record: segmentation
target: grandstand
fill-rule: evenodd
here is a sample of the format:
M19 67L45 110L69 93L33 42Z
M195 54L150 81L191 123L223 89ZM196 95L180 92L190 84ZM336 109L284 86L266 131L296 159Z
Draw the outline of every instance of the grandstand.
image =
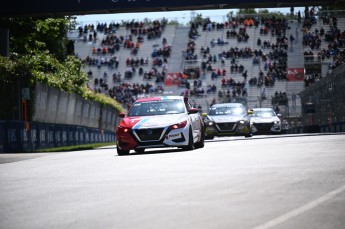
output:
M315 68L320 77L325 77L332 67L332 61L333 55L329 55L324 58L319 58L321 49L329 50L330 41L326 41L325 36L320 36L321 47L311 49L309 43L304 41L306 34L314 33L316 28L319 32L322 28L327 32L334 28L332 20L324 22L323 18L333 18L329 16L321 18L314 15L308 15L302 20L298 18L291 19L287 18L278 19L270 16L251 15L244 17L237 17L223 23L215 23L210 20L188 26L170 25L164 20L160 21L156 20L150 23L137 21L121 24L95 24L86 25L75 32L75 54L84 61L84 69L89 75L89 86L91 90L107 94L121 102L125 108L137 97L155 94L168 95L187 95L191 97L192 104L206 112L211 104L215 102L243 102L248 108L257 107L271 107L280 111L284 118L297 118L301 116L301 103L298 94L305 88L305 78L288 79L289 71L296 71L307 77L315 76ZM341 31L345 31L345 19L337 17L337 28ZM304 25L309 18L314 18L307 30ZM284 101L276 100L277 95L284 95ZM167 84L168 77L173 79ZM311 51L306 54L306 50Z

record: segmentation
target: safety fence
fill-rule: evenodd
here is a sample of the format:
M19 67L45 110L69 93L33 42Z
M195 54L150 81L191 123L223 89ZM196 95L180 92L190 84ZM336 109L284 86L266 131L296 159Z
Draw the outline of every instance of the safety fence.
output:
M93 128L73 125L57 124L50 124L34 122L14 121L0 121L0 152L28 152L43 149L67 146L79 145L96 143L113 142L115 143L115 132L110 130L104 130L97 128Z
M337 128L340 130L344 131L342 124L338 126L337 124L345 122L345 82L344 78L345 72L345 65L341 65L335 69L329 74L323 78L306 88L300 94L302 106L302 118L303 126L324 126L331 129Z
M312 133L334 133L345 132L345 122L334 122L334 123L319 125L312 125L304 126L292 127L285 131L284 133L289 134L293 134Z

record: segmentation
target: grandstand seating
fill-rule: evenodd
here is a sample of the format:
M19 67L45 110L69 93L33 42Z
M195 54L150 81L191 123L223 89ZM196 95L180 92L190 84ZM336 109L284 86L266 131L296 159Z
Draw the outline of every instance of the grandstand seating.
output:
M157 82L153 79L146 79L138 73L139 66L135 67L136 71L131 78L123 79L129 66L125 64L127 58L149 58L149 63L141 66L144 72L152 71L153 63L152 53L156 50L164 48L163 37L171 48L170 54L166 59L168 68L166 72L182 72L188 63L185 59L186 48L190 39L189 35L190 27L173 25L166 25L161 31L161 35L150 39L145 35L136 54L131 52L133 48L125 48L122 43L119 49L111 53L93 53L91 49L109 47L101 43L108 36L121 36L125 38L131 35L133 43L137 42L137 35L131 34L131 30L124 26L120 26L108 33L97 31L96 39L88 40L93 31L88 31L77 38L75 44L75 52L83 61L87 57L107 61L115 56L120 60L117 68L108 65L84 64L84 70L91 73L89 85L92 90L97 90L103 93L110 93L106 90L120 85L126 82L131 85L135 84L152 85L156 88L160 86L163 90L156 91L150 93L157 93L173 95L179 95L185 92L185 89L179 86L165 86L163 82ZM259 64L253 64L253 56L235 58L235 63L242 66L248 72L246 81L241 72L230 73L232 57L227 59L222 63L222 53L234 48L243 49L260 50L268 57L272 49L257 43L258 38L272 44L277 43L277 35L270 32L263 34L261 29L264 25L252 26L237 25L235 30L237 34L243 27L248 37L247 41L239 41L236 37L228 36L228 31L232 31L232 26L226 23L220 28L215 27L210 30L206 29L201 25L196 29L197 35L192 38L195 44L196 65L201 66L201 62L208 60L201 52L201 48L209 47L211 56L216 57L217 61L211 63L213 70L226 69L226 78L231 78L237 83L246 82L244 87L247 92L245 97L232 98L232 101L240 101L245 103L248 108L257 107L274 107L271 99L276 92L286 92L289 106L279 105L280 112L285 116L292 116L299 117L301 113L301 104L298 96L296 101L297 107L292 110L292 94L297 94L304 89L304 81L289 81L285 79L276 79L273 85L259 86L249 85L248 81L254 77L259 77L260 71L267 73L263 61L259 60ZM200 77L205 94L197 96L192 96L191 101L196 106L201 106L203 111L207 111L212 101L221 102L227 101L218 97L220 91L226 92L228 88L222 86L222 76L212 79L212 71L201 72ZM296 39L292 42L288 42L287 59L287 68L304 68L304 53L302 25L295 20L287 20L288 28L285 35L288 39L291 33ZM109 86L105 89L94 83L95 78L106 80ZM122 82L113 81L111 76L115 73L120 73L122 77ZM338 27L344 32L345 26L345 19L338 19ZM207 93L207 87L214 84L218 91L211 93ZM325 27L320 20L310 29ZM212 45L211 40L216 41L222 39L225 43ZM261 99L261 94L265 87L266 99ZM321 48L327 48L327 43L322 39ZM323 75L328 71L328 64L324 64ZM156 66L156 71L163 72L163 66ZM187 79L192 88L195 79ZM108 77L104 78L106 72ZM146 96L140 94L136 96Z

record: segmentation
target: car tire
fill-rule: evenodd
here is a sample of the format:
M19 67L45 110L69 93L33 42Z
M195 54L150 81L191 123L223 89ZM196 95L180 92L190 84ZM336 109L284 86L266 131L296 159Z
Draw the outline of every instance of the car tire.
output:
M207 135L209 136L205 136L205 139L209 140L213 140L214 139L214 135Z
M247 138L252 137L253 136L252 127L250 127L250 130L248 134L244 136Z
M192 127L188 128L190 129L189 132L189 136L188 145L181 148L185 151L187 151L194 150L195 146L193 140L193 138Z
M252 137L252 133L248 133L250 134L245 135L245 139L246 138Z
M205 134L204 130L201 130L201 134L200 141L195 144L195 148L203 148L204 146Z
M135 151L136 153L141 154L145 152L145 148L141 148L139 149L135 149Z
M118 147L117 148L117 154L120 156L129 155L129 150L123 150Z

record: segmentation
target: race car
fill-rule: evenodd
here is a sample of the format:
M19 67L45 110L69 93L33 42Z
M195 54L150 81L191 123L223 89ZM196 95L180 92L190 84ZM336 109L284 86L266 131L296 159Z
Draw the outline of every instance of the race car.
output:
M116 130L117 155L128 155L131 149L138 153L143 153L148 148L173 147L181 148L184 150L191 150L204 147L204 142L205 136L202 118L197 108L192 108L187 97L179 96L165 96L161 97L141 98L133 103L129 110L127 115L120 113L119 117L123 118L119 123Z
M209 113L203 113L205 130L205 139L212 139L216 136L241 136L250 137L252 136L251 127L250 117L251 111L247 112L243 104L239 103L223 103L219 104L215 104L210 108Z
M252 111L251 118L252 126L252 130L253 134L280 134L282 130L281 126L281 122L280 117L279 119L280 114L276 114L274 110L271 108L253 108Z

